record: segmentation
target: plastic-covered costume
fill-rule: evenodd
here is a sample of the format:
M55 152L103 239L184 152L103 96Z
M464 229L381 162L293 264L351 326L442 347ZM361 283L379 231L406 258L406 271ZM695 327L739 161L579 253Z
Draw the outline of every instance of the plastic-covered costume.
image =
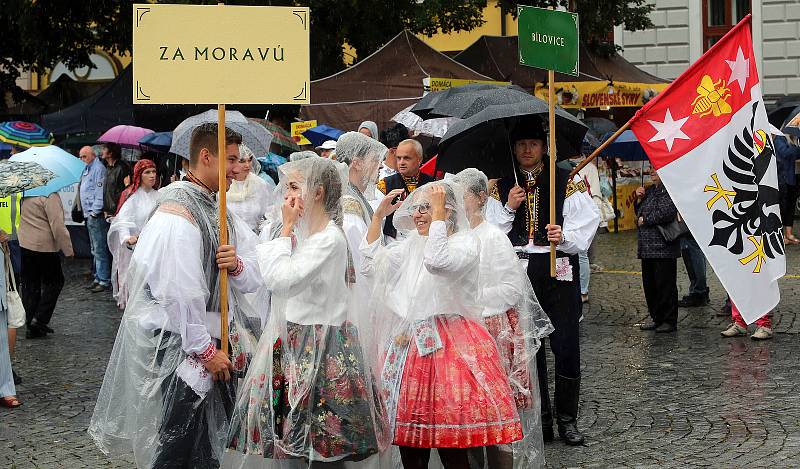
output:
M510 378L510 383L523 426L524 439L513 443L513 466L518 469L544 467L544 448L541 431L540 399L536 366L536 354L543 338L554 330L551 322L539 304L523 264L519 260L508 237L497 227L484 220L487 199L479 203L481 195L485 198L488 194L488 183L485 174L471 167L459 173L452 180L464 187L466 197L471 198L472 204L478 210L469 214L474 233L480 241L480 253L479 284L481 292L480 301L484 323L496 342L502 363ZM499 469L511 459L506 457L502 462L495 460L489 466ZM494 451L511 451L511 447L506 445Z
M350 169L348 175L356 175L361 179L354 182L348 179L342 198L343 218L343 230L346 236L352 257L355 274L356 288L361 296L359 300L365 304L369 302L369 282L361 273L362 257L359 247L366 234L374 212L363 191L372 189L370 183L375 181L382 159L387 150L386 146L374 139L357 132L347 132L341 136L337 142L337 161L347 164Z
M137 468L172 467L217 468L226 443L230 415L234 402L236 377L229 381L214 381L200 360L219 346L220 328L218 272L215 256L219 244L217 203L214 194L192 182L180 181L161 189L158 206L141 233L130 263L128 281L130 294L88 430L103 453L133 453ZM242 268L229 276L229 339L235 375L243 374L256 342L255 331L248 330L248 316L257 316L241 293L256 291L262 284L255 255L255 236L237 216L228 214L229 242L237 248Z
M273 201L272 191L264 180L257 176L257 172L251 170L244 181L233 180L226 196L227 208L238 216L256 233L262 220L270 209ZM240 144L240 151L243 159L254 154L245 146ZM253 158L252 166L260 164Z
M351 289L353 277L346 240L341 228L342 174L347 167L328 159L308 158L280 166L281 189L301 194L305 212L294 227L294 237L280 237L280 228L274 231L278 237L257 247L259 263L266 285L273 293L270 318L237 399L230 440L230 450L226 453L225 467L246 468L322 467L329 463L348 468L387 467L380 462L391 442L385 408L381 400L370 357L364 350L374 349L372 331L363 332L359 325L369 321L364 305L354 301ZM315 232L309 231L322 218L321 211L331 220ZM320 186L324 188L324 200L314 202Z
M139 235L155 207L158 199L158 193L156 189L145 189L140 187L142 174L147 169L155 169L155 164L149 160L140 160L135 165L132 185L121 195L118 211L110 225L107 238L109 251L112 255L112 265L111 278L113 289L113 295L119 307L124 308L127 302L128 292L126 280L129 262L135 246L130 245L126 242L130 237Z
M368 245L365 239L361 247L365 274L374 279L373 293L376 334L381 340L382 382L394 434L394 443L402 447L429 448L465 448L508 443L522 439L522 430L506 372L503 368L494 340L483 324L479 299L479 242L467 225L463 205L463 193L460 187L446 182L436 182L413 191L394 215L394 225L408 237L384 247L378 240ZM420 207L429 209L429 190L444 185L449 218L445 221L432 221L427 236L420 235L415 228L411 215Z

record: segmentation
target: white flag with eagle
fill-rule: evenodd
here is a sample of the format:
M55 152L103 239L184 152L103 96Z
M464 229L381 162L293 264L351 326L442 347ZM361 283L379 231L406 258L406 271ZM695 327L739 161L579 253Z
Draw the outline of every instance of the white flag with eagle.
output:
M734 303L748 324L772 310L780 300L778 281L785 273L785 254L779 203L776 159L752 46L751 19L748 15L663 92L641 109L632 120L631 128L641 143L683 218Z

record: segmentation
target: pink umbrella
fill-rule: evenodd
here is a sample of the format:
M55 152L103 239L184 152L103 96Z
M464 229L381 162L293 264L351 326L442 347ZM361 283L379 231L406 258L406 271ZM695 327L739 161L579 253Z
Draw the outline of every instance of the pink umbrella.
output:
M140 127L128 125L118 125L108 130L101 136L97 140L98 143L116 143L123 147L137 149L139 148L139 140L146 135L147 135L155 132L152 130Z

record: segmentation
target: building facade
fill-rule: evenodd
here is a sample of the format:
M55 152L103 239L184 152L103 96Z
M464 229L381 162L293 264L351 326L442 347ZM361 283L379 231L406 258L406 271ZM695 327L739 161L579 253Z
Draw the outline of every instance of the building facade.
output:
M650 0L656 6L651 16L655 28L634 32L625 31L621 26L615 29L615 42L624 49L623 56L643 70L665 79L674 79L685 70L740 20L752 12L752 33L756 58L765 97L769 101L791 94L800 94L800 0Z

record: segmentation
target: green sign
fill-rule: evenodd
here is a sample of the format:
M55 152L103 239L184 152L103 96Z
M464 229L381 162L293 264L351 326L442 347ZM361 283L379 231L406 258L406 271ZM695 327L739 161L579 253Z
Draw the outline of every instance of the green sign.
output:
M525 6L518 6L518 32L519 56L520 64L559 72L579 76L579 47L578 14L576 13Z

